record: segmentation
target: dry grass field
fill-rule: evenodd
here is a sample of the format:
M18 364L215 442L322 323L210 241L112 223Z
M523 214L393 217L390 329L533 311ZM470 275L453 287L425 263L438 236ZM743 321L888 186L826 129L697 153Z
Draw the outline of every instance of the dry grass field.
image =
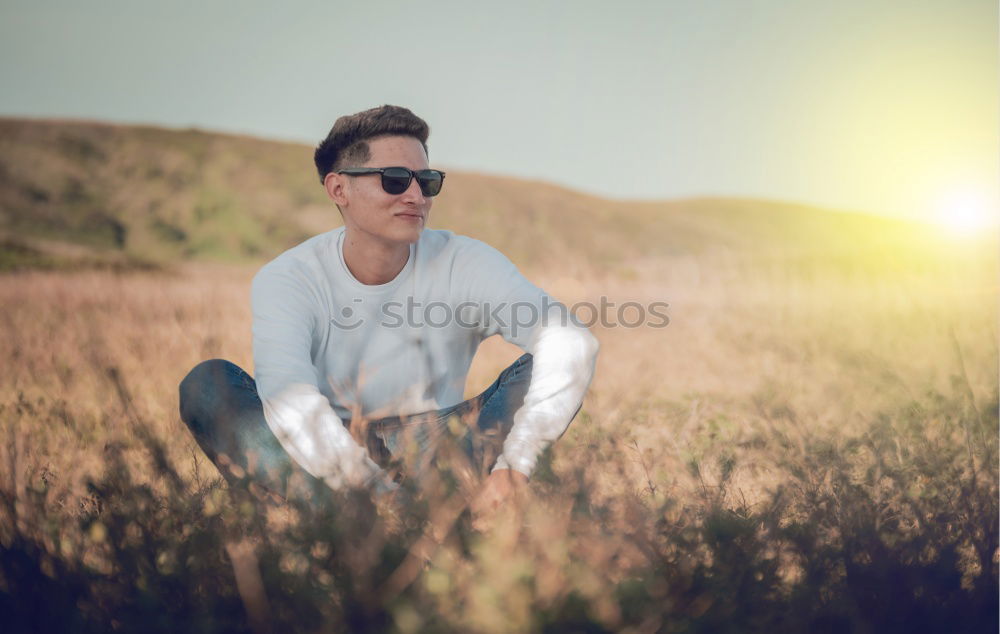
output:
M540 463L525 497L482 525L467 510L478 479L446 442L427 478L404 480L402 495L392 500L308 490L282 504L261 497L253 486L227 486L178 418L178 382L200 360L222 356L252 372L248 283L261 263L304 238L328 229L338 219L316 182L309 146L207 132L88 122L0 119L0 581L0 624L10 632L342 632L995 632L998 612L998 243L995 234L955 241L914 223L775 201L713 198L652 202L612 201L545 184L449 169L448 189L435 203L430 225L483 239L507 254L534 281L564 302L667 302L670 323L664 328L592 326L602 345L594 382L577 420ZM485 388L521 351L496 338L483 344L467 382L469 397Z
M485 529L475 528L465 507L471 484L457 461L446 460L427 482L409 484L413 500L401 506L374 505L361 495L323 496L279 506L225 485L178 419L177 384L203 358L225 357L252 372L248 296L253 267L191 264L166 272L65 271L8 273L0 276L0 549L0 611L14 631L234 632L238 631L569 632L995 632L998 593L997 460L997 271L994 253L958 263L890 271L776 260L752 265L717 255L643 258L605 274L546 266L524 272L562 301L668 301L670 322L666 328L592 328L602 345L596 376L581 413L539 467L527 497ZM479 392L521 351L499 340L486 341L469 376L468 393Z

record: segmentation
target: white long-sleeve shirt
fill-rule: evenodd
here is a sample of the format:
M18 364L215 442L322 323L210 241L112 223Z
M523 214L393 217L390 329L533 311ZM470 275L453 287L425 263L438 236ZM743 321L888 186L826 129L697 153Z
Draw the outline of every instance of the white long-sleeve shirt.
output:
M410 245L409 259L394 280L380 285L364 285L351 274L343 259L344 226L312 238L278 256L259 271L252 282L254 372L265 418L281 445L305 470L334 488L369 485L383 474L381 469L352 437L342 421L362 415L370 419L423 412L462 403L467 373L480 342L496 333L534 356L529 388L493 469L511 468L530 476L540 453L566 430L592 380L599 345L594 335L571 319L566 308L527 280L503 254L483 242L447 231L424 229L418 242Z

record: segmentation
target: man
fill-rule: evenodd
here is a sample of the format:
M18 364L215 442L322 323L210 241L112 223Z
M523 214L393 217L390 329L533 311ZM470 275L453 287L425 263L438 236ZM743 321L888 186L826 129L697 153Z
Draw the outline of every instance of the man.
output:
M408 109L387 105L340 118L315 151L315 163L324 189L343 215L344 225L312 238L278 256L259 271L252 283L253 341L256 382L234 364L218 359L201 363L181 382L181 416L206 452L228 477L247 471L267 488L280 493L290 470L299 468L333 488L367 486L381 492L396 487L383 468L388 459L402 455L409 440L429 455L456 416L470 423L463 445L471 460L488 460L490 472L474 505L481 513L497 506L530 477L540 453L563 433L579 409L593 375L599 344L589 331L574 322L566 309L524 278L506 257L485 243L447 231L426 229L434 197L441 191L445 174L429 168L427 151L428 125ZM478 397L462 402L466 374L480 341L496 333L527 351ZM484 438L503 443L492 455Z

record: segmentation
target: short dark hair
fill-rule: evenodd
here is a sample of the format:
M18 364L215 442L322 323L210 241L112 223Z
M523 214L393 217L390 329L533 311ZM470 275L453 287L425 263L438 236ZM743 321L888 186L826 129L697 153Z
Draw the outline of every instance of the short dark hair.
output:
M390 105L383 105L350 115L341 116L337 119L326 138L319 144L314 153L314 160L321 183L325 181L327 174L338 169L358 166L370 160L371 156L367 141L386 136L410 136L420 141L426 154L429 126L425 121L406 108Z

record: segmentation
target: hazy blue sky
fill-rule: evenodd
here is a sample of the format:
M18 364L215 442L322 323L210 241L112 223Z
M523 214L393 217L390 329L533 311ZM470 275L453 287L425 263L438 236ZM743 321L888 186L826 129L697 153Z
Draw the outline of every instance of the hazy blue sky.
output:
M0 115L59 116L198 127L316 143L338 116L387 102L408 106L430 123L432 164L545 180L616 198L662 198L705 194L748 195L813 202L830 206L921 216L936 213L944 199L996 201L998 182L998 3L985 0L854 0L594 2L284 2L0 0Z

